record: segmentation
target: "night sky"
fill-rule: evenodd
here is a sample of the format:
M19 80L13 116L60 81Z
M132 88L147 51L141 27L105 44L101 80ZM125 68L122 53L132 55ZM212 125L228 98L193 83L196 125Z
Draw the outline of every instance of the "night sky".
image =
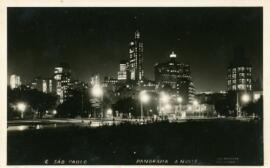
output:
M61 62L66 62L70 64L73 78L88 81L93 74L99 73L102 77L107 76L116 76L119 66L120 59L128 59L128 45L134 36L134 31L139 27L144 44L144 62L145 76L150 79L154 79L154 71L153 67L156 62L163 62L168 60L171 51L175 51L178 57L178 61L190 64L192 76L197 91L217 91L226 89L226 69L233 56L233 47L241 45L244 49L247 56L253 64L254 79L258 78L262 79L262 60L263 56L262 47L263 42L262 29L262 8L8 8L8 76L13 73L20 75L22 79L28 81L37 76L52 77L54 66Z

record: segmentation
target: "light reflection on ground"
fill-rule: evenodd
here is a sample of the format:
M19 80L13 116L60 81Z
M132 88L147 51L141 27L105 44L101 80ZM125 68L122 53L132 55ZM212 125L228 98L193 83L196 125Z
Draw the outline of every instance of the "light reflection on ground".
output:
M92 119L94 120L88 119L51 119L49 120L37 120L39 121L33 120L25 120L12 121L8 122L7 132L8 131L17 131L34 130L47 129L64 127L73 126L95 128L103 126L107 126L118 125L122 123L126 123L127 122L131 124L143 125L146 124L154 122L150 120L139 121L141 120L102 120ZM202 118L200 119L190 119L172 120L168 120L168 122L173 123L178 122L176 123L181 123L183 122L199 120L199 121L206 120L218 120L218 118ZM227 118L225 119L220 119L223 120L237 120L246 122L247 121L254 120L250 118Z

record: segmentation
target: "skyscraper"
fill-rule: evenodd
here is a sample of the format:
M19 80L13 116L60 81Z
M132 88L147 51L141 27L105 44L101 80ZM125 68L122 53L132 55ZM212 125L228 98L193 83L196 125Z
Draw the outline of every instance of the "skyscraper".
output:
M56 81L56 93L59 97L60 99L60 103L62 103L67 99L68 95L68 90L70 86L71 78L71 71L69 65L65 64L66 63L62 63L58 65L60 66L55 67L54 70L54 78Z
M159 87L160 88L168 88L168 87L183 98L183 103L189 103L194 100L195 89L192 81L191 78L190 66L186 64L177 62L176 57L176 55L173 51L170 55L170 59L168 62L162 63L157 63L155 66L155 80Z
M129 67L130 79L133 80L138 81L142 80L144 75L143 68L143 44L140 33L138 30L135 33L135 35L134 40L130 42L129 51Z
M56 83L54 79L53 78L49 78L46 80L47 86L47 93L55 93L56 89Z
M242 47L236 47L234 50L234 55L233 60L232 60L227 68L227 85L228 95L232 104L235 104L235 116L239 116L246 115L242 112L241 108L242 106L252 100L252 94L253 89L252 82L252 67L250 62L245 55L244 50Z
M10 77L10 88L13 89L17 88L21 86L21 81L20 76L16 75L17 74L12 74Z
M126 64L128 64L126 60L121 60L120 63L119 70L117 75L117 79L120 81L126 81L128 79L128 75L127 71L128 65Z
M244 54L244 50L241 48L237 47L234 51L234 57L232 61L229 65L227 69L227 90L230 91L252 91L252 67L249 61L245 56Z

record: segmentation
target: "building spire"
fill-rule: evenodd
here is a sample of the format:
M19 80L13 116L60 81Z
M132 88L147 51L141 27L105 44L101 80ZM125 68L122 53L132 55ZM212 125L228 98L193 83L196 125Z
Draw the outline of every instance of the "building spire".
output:
M177 56L174 52L173 50L171 54L170 53L170 58L176 58Z

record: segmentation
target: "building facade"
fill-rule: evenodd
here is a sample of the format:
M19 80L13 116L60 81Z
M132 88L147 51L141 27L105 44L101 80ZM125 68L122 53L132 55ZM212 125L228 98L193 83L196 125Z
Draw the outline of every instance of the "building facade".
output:
M129 67L130 79L133 80L138 81L143 80L144 73L143 68L143 44L140 33L138 30L135 33L135 35L134 40L130 42L129 49Z
M70 89L75 90L83 90L88 89L88 84L82 81L78 80L72 80L70 85Z
M244 53L243 49L239 48L236 48L234 51L234 57L232 61L229 65L227 69L227 90L230 91L252 91L253 87L252 86L252 67L250 63L244 55Z
M20 76L16 75L17 74L12 74L10 77L10 88L13 89L17 88L21 86L21 80Z
M56 83L54 79L52 78L47 78L37 77L35 78L34 78L30 85L30 88L33 89L37 89L37 90L42 92L45 93L55 93L56 91Z
M205 104L214 104L219 101L222 101L226 100L227 96L227 92L223 91L216 92L210 91L206 92L202 92L198 93L195 95L195 99L200 103Z
M234 115L240 117L245 115L241 109L247 104L252 101L253 97L252 66L250 62L247 58L242 47L237 47L235 48L234 49L234 53L232 61L229 64L227 68L227 87L228 97L230 101L234 106Z
M120 61L119 70L117 74L117 79L120 81L126 81L128 78L128 62L126 60L122 60Z
M184 103L188 103L192 102L194 98L195 90L194 85L191 79L191 74L189 65L177 62L176 57L176 55L173 51L170 55L170 59L168 62L162 63L157 63L154 68L155 74L155 80L159 88L164 88L168 87L170 88L183 98L184 102Z
M69 65L62 63L58 65L60 66L55 67L54 70L54 79L56 82L56 93L59 97L60 103L63 103L68 97L68 91L70 87L71 83L71 71Z
M118 83L118 79L108 76L104 77L104 79L103 83L104 87L112 86L116 86Z

